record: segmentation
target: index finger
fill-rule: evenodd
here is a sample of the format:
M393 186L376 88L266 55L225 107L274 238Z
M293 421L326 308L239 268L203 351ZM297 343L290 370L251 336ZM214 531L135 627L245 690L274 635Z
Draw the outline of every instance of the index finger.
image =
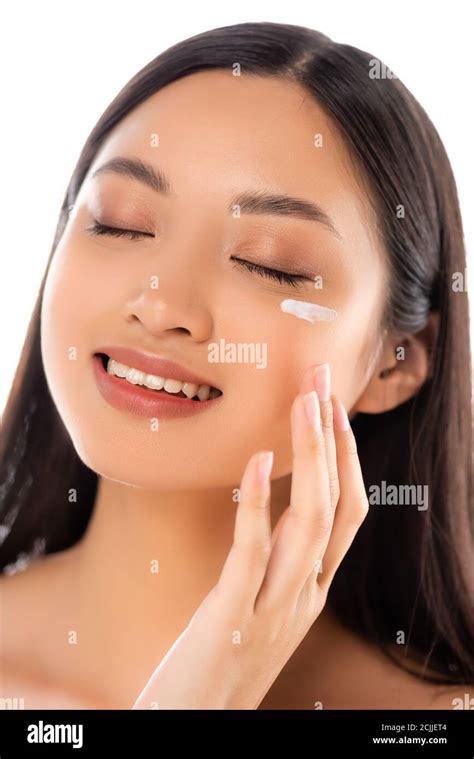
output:
M325 439L321 424L319 400L314 390L304 396L298 395L292 405L291 416L293 455L293 469L291 489L291 502L271 553L266 572L257 601L260 605L271 606L281 603L282 599L293 596L297 598L317 557L321 555L328 542L334 514L334 510L331 506ZM314 421L310 421L312 411Z

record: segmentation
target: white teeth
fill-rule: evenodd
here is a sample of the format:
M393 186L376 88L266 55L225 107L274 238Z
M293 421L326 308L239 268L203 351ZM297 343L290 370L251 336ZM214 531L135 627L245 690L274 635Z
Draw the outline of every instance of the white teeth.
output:
M165 379L163 377L147 374L145 378L144 384L147 388L158 390L162 389L165 383Z
M199 386L199 385L193 383L189 383L187 382L183 384L182 389L183 393L189 398L193 398L197 393Z
M127 373L126 378L130 383L135 384L144 384L145 374L137 369L130 368Z
M107 369L108 373L114 374L119 377L125 378L129 369L129 367L118 362L116 362L111 359L110 358L108 362Z
M147 374L143 372L115 361L109 357L107 365L107 373L123 378L132 384L136 384L143 385L153 390L159 390L164 389L167 393L176 394L181 391L190 399L197 396L200 401L204 401L218 397L221 393L216 388L212 388L208 385L199 385L194 383L184 382L174 379L169 379L155 375Z
M183 383L181 381L172 379L166 379L164 384L164 388L167 392L172 393L179 393L183 387Z

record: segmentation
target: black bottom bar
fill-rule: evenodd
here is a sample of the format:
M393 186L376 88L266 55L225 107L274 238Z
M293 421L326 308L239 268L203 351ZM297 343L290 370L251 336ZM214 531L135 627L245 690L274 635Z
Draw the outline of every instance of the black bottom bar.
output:
M0 711L0 759L19 759L32 756L54 757L110 755L136 757L162 757L165 753L202 750L209 754L232 755L240 748L248 754L261 736L266 753L274 747L280 750L289 745L293 755L302 751L312 759L359 756L452 757L459 759L474 759L474 710L435 711L359 710L272 711L268 710L224 711L116 710L37 710L5 709Z

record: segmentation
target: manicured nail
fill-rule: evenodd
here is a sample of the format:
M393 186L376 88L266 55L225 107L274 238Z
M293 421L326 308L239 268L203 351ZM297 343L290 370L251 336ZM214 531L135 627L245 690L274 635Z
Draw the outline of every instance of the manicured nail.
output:
M330 373L329 364L325 363L317 367L313 376L314 387L321 401L330 401Z
M304 403L305 413L307 418L309 422L316 430L320 430L320 413L319 402L318 397L315 391L311 391L305 395L303 399Z
M344 431L349 429L350 425L347 413L343 404L339 399L335 399L334 408L334 425L339 429Z
M269 478L273 463L273 451L263 452L259 457L258 462L258 476L261 483L266 483Z

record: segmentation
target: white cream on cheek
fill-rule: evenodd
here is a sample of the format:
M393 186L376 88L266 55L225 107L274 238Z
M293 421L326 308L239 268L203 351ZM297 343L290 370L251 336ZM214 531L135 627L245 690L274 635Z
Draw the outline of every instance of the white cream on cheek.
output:
M290 299L286 299L280 302L280 307L283 312L291 314L299 318L309 321L313 323L317 321L331 321L337 317L337 312L333 309L318 305L314 303Z

